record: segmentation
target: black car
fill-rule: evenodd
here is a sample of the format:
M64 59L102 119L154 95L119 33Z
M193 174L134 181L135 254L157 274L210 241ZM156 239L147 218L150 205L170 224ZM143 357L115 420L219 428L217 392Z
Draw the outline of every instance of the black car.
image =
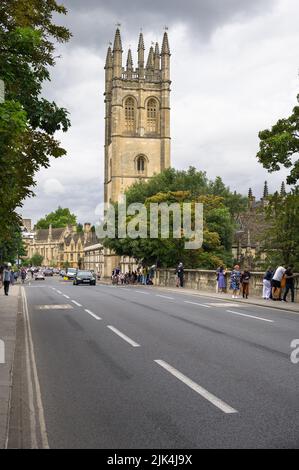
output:
M92 272L88 271L77 271L76 275L75 275L73 283L74 285L85 284L96 285L96 279L95 275Z

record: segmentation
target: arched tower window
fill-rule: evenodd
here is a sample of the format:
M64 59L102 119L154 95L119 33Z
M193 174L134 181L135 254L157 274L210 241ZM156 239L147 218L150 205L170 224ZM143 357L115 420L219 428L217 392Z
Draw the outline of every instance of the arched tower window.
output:
M148 101L147 106L147 128L148 132L152 133L156 133L158 129L157 123L158 121L158 108L157 101L152 98Z
M134 132L135 128L135 103L133 98L132 97L128 97L125 102L125 122L126 130L129 132Z
M136 169L138 174L145 174L146 172L146 158L142 155L141 155L136 158Z

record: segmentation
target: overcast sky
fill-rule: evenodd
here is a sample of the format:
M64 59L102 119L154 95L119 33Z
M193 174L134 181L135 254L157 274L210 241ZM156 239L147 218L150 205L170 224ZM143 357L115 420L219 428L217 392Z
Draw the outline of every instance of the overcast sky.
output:
M264 181L268 180L269 190L277 190L286 175L285 170L269 175L256 160L259 130L269 127L280 117L288 116L295 104L298 91L299 12L297 0L108 0L59 0L68 8L68 15L56 21L67 26L74 35L69 43L58 47L57 52L60 57L51 75L52 81L45 86L44 93L46 97L69 109L72 126L66 134L57 134L68 154L59 160L52 159L50 169L42 170L37 176L36 197L26 200L21 212L24 217L32 218L34 222L60 205L70 208L78 217L78 221L94 223L97 219L98 205L103 202L104 88L104 62L109 41L113 41L116 24L121 23L121 33L125 62L127 49L131 44L135 68L139 32L142 27L145 40L146 56L152 40L161 42L165 26L167 25L171 52L171 131L172 143L171 158L173 167L183 169L191 165L206 171L209 179L219 175L231 189L246 194L250 186L257 197L261 197Z

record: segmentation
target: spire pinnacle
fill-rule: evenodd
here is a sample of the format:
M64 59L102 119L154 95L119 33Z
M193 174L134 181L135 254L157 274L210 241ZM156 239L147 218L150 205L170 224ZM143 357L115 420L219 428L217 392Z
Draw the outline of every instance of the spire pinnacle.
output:
M131 49L128 50L127 61L127 70L133 70L133 63Z
M248 198L251 199L253 197L252 190L250 187L248 193Z
M107 52L105 65L105 69L110 68L113 66L112 57L112 53L111 48L109 45Z
M264 186L263 194L263 198L264 198L268 197L269 193L268 190L268 186L267 181L265 181Z
M143 34L141 31L139 37L138 47L137 51L139 52L141 50L145 50L144 43Z
M122 52L122 46L120 32L119 28L117 27L115 34L113 50L113 52L118 51Z
M284 181L282 181L280 192L281 197L282 196L285 196L286 194L286 190Z
M159 46L157 42L156 42L155 46L154 59L154 68L155 70L159 70L160 68L160 57Z
M146 68L149 69L153 69L154 67L154 51L152 45L150 48L148 57L147 62Z
M161 53L164 54L169 54L170 56L170 51L168 37L167 31L164 32L164 33L162 45L162 49Z

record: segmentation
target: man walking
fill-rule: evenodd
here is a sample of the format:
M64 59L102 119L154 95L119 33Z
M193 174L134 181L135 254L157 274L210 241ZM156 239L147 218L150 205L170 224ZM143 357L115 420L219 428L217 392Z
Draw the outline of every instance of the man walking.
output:
M287 302L287 300L286 300L289 290L291 290L291 301L294 302L294 298L295 294L294 289L294 280L293 265L290 265L287 269L285 273L286 283L285 290L283 298L283 301Z
M3 276L4 292L5 295L8 295L10 283L11 281L11 271L10 266L5 265L3 272Z
M184 269L183 264L184 263L180 262L177 268L176 273L178 277L179 281L179 285L180 287L184 287Z

